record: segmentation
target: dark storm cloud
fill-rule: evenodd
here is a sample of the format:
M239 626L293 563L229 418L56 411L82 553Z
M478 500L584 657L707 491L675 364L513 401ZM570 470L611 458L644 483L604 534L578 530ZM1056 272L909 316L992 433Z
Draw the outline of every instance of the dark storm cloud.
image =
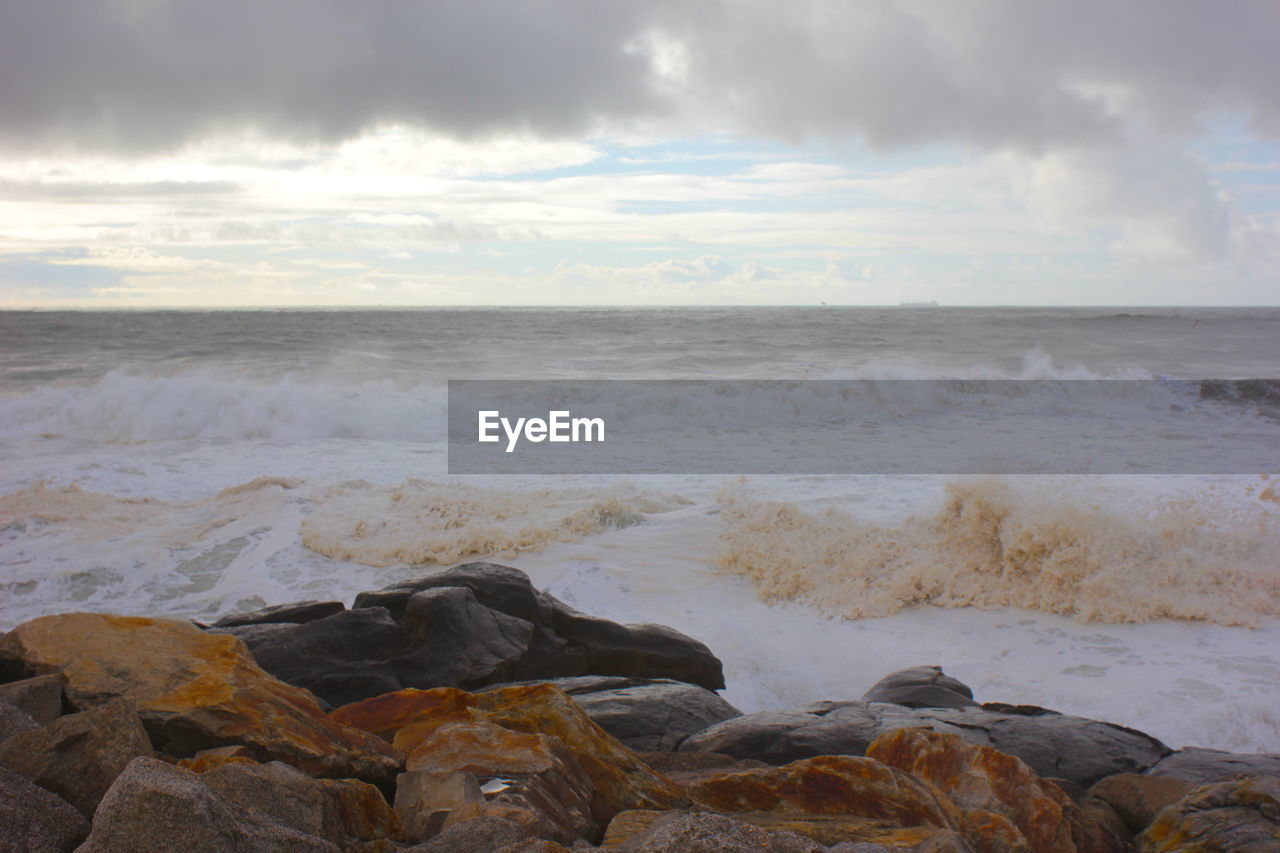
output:
M144 150L166 147L222 129L250 127L296 139L334 140L383 122L406 122L457 136L519 130L551 135L578 134L598 122L666 117L701 121L704 127L730 122L781 136L854 135L886 147L940 141L1026 149L1113 138L1135 119L1158 131L1186 132L1217 111L1244 114L1264 133L1280 132L1280 5L1272 0L1079 0L1053 3L1022 0L865 0L858 2L539 0L436 2L313 0L101 0L79 2L5 2L0 16L0 143L26 148L69 143L87 149Z

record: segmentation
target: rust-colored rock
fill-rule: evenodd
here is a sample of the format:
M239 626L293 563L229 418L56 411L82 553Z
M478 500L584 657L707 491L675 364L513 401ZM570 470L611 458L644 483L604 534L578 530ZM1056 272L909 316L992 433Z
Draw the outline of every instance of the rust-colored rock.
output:
M1229 851L1280 851L1280 777L1248 775L1195 788L1180 800L1164 809L1138 838L1142 853L1225 853Z
M771 812L802 815L836 815L866 817L889 821L898 826L930 826L957 831L965 828L965 818L952 802L934 786L895 768L869 758L848 756L819 756L778 767L725 774L695 783L688 788L688 796L700 805L721 812Z
M545 735L559 739L569 749L594 787L590 811L602 827L618 812L629 809L669 809L683 804L680 788L650 768L634 753L594 723L566 693L549 683L506 687L475 694L451 688L400 691L339 708L330 715L332 720L392 738L396 750L411 754L431 738L442 725L463 722L488 722L515 732Z
M494 779L503 788L494 794L494 800L541 813L563 831L555 834L569 841L579 838L594 839L600 831L592 812L594 786L575 756L561 740L547 735L513 731L491 723L477 722L458 722L442 725L408 755L408 771L459 772L472 774L481 784Z
M189 756L202 749L241 743L259 760L284 760L312 775L389 779L399 770L399 757L382 741L362 731L341 726L329 720L311 694L281 682L259 668L238 638L204 632L184 621L78 613L34 618L0 638L0 665L30 675L60 673L65 679L65 697L74 708L85 709L121 696L134 704L157 750L177 756Z
M255 764L259 763L253 759L252 754L247 748L239 745L233 745L200 751L191 757L182 759L177 762L179 766L197 773L203 773L214 768L230 764Z
M1060 788L1040 778L1022 760L988 747L968 743L956 735L919 728L893 730L875 739L867 751L867 756L924 779L941 789L976 822L975 810L1005 817L1025 836L1027 848L1034 853L1116 853L1121 847L1090 820ZM1016 839L1002 826L997 834L993 825L984 831L975 826L966 837L977 849L987 851L1016 849Z

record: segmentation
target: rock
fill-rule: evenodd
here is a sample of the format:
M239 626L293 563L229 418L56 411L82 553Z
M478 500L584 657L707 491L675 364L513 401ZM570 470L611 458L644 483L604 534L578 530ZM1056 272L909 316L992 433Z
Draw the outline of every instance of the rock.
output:
M703 644L669 628L652 625L621 625L582 614L535 589L526 574L513 568L489 563L470 563L358 595L352 610L322 615L324 603L283 606L221 621L211 632L233 634L244 641L261 667L288 683L308 689L332 707L407 688L427 689L445 686L473 689L497 683L597 674L641 678L670 678L713 688L723 687L722 665ZM303 624L279 624L287 616Z
M425 840L439 832L450 812L484 801L484 796L474 775L464 772L446 772L419 770L401 774L397 777L394 809L402 827L405 838L413 842Z
M89 832L89 823L76 809L54 794L37 785L22 775L0 768L0 850L21 851L28 853L67 853L75 848Z
M529 835L517 824L510 821L492 817L480 817L452 825L430 840L407 849L405 853L490 853L504 847L530 841Z
M1182 798L1195 786L1192 782L1172 776L1141 774L1119 774L1100 781L1088 790L1091 795L1108 803L1123 822L1130 834L1135 835L1143 831L1152 821L1158 812Z
M40 725L25 711L7 702L0 702L0 743L14 735L39 729Z
M618 849L632 853L821 853L823 848L809 839L788 831L763 829L719 814L678 812L665 815L641 832L628 838Z
M451 587L425 589L410 595L401 618L408 646L412 651L398 658L395 664L402 686L420 688L479 685L509 679L529 647L534 631L534 623L481 604L469 588Z
M399 689L402 685L390 661L402 652L405 643L400 628L387 611L378 607L345 611L299 624L259 624L211 630L236 636L244 641L256 663L269 673L287 683L308 690L331 707Z
M654 624L624 625L584 614L547 595L553 606L552 626L558 634L586 651L587 672L591 674L670 679L698 685L709 690L723 689L725 685L721 663L705 645L671 628Z
M0 663L30 674L59 673L65 678L65 695L71 706L83 710L121 696L133 702L155 748L181 758L203 749L237 743L245 745L260 760L283 760L310 774L389 781L399 769L399 756L378 738L331 723L312 695L268 675L255 663L243 644L232 636L204 632L182 621L78 613L43 617L24 623L0 638Z
M252 752L245 747L237 745L198 751L194 756L178 760L178 765L197 773L203 773L214 768L230 764L259 764L253 758Z
M792 710L761 712L727 720L689 737L678 747L682 750L722 752L741 759L751 758L777 765L816 755L861 755L877 736L893 729L926 726L1016 756L1042 776L1061 776L1086 787L1104 777L1126 772L1141 772L1169 753L1168 747L1146 734L1117 725L1049 712L1032 715L991 711L980 708L950 709L912 709L890 704L856 701L817 703Z
M355 780L317 780L288 765L277 762L264 764L225 764L201 774L201 780L228 805L247 811L256 809L270 817L275 823L303 834L331 842L345 851L368 842L401 837L401 827L392 809L374 786Z
M570 849L560 844L543 839L532 839L500 847L495 853L570 853ZM588 848L593 850L598 848Z
M338 853L339 848L331 843L275 823L262 812L231 806L220 797L195 773L157 760L139 757L130 763L101 801L88 839L76 853L139 853L143 851L165 851L169 853L265 853L284 850L301 853Z
M56 675L46 675L21 680L0 685L0 703L7 703L15 706L30 716L38 725L46 725L58 717L62 712L62 679Z
M1197 785L1224 780L1242 774L1280 776L1280 754L1253 754L1233 753L1217 750L1193 747L1177 750L1145 771L1150 775L1171 776L1186 780Z
M62 717L47 726L13 736L0 744L0 766L24 776L68 802L87 818L91 818L99 802L120 773L135 757L152 755L151 742L128 701L116 700L105 705Z
M893 767L865 757L837 756L819 756L783 766L726 774L697 782L688 788L688 796L698 804L719 812L766 812L806 815L847 815L889 821L899 826L926 825L954 831L965 828L964 816L949 799L932 785Z
M673 751L684 738L723 720L741 716L740 712L714 692L698 686L670 680L590 676L550 681L570 695L592 720L631 749L642 751Z
M574 754L560 739L537 733L519 732L486 722L454 722L438 727L408 754L406 766L409 771L429 771L441 774L470 773L491 795L493 800L541 815L551 826L550 838L566 842L597 837L601 828L593 818L592 802L595 792L592 779L585 773Z
M956 833L934 827L901 828L888 821L849 816L809 815L746 812L732 815L735 821L765 830L791 832L819 845L869 844L875 849L882 849L879 844L891 844L894 851L907 849L933 850L942 853L972 853L972 848ZM604 848L618 848L631 838L643 832L658 821L681 812L631 811L621 813L610 823L602 844Z
M249 612L223 616L213 623L213 627L218 628L234 627L258 624L273 624L282 623L303 624L339 613L346 609L341 601L326 601L308 600L296 603L270 606Z
M335 721L393 738L396 748L407 754L413 752L441 726L452 722L488 722L514 731L556 737L567 746L593 783L592 814L598 825L603 826L620 810L653 808L666 810L682 803L679 788L647 766L638 756L596 725L569 696L549 683L501 688L474 694L451 688L439 688L427 691L407 690L366 700L334 711L331 716Z
M977 707L971 689L960 681L944 674L941 667L935 665L914 667L898 671L884 677L863 695L863 701L895 704L913 708L954 708Z
M640 758L654 770L681 785L686 786L701 779L726 773L768 767L765 763L752 760L739 761L730 756L718 753L688 753L659 751L640 753Z
M1104 837L1102 831L1060 788L1039 778L1022 760L988 747L969 743L956 735L919 728L893 730L879 737L868 747L867 756L932 783L969 815L969 824L976 824L974 812L983 812L982 821L990 826L985 830L975 825L964 835L978 849L989 849L985 839L998 827L1004 844L1016 848L1019 839L985 814L997 815L1010 821L1022 836L1024 849L1041 853L1118 853L1123 848L1117 839Z
M1218 853L1228 851L1280 851L1280 777L1248 775L1195 788L1182 799L1164 809L1138 838L1142 853Z

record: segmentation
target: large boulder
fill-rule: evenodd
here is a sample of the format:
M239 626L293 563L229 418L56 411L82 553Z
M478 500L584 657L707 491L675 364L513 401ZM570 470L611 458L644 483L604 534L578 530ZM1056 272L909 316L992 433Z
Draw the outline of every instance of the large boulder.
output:
M862 697L863 701L889 703L914 708L964 708L977 706L971 688L956 679L946 675L940 666L932 665L908 668L887 675L870 688Z
M971 708L958 709L906 708L898 705L858 701L816 703L796 709L749 714L719 723L682 741L680 750L726 753L740 759L755 759L778 765L817 755L863 755L871 742L882 733L900 728L923 727L956 734L969 742L993 748L1024 760L1038 775L1063 777L1085 787L1109 775L1146 770L1170 752L1167 747L1151 736L1121 726L1037 709L1030 713Z
M40 728L40 724L26 712L18 707L7 702L0 701L0 743L12 736L20 733L32 731Z
M1164 809L1138 839L1142 853L1224 853L1280 850L1280 777L1247 775L1196 788L1180 800Z
M116 700L80 713L63 716L47 726L13 736L0 744L0 766L24 776L70 803L87 818L92 818L99 802L121 772L135 757L152 755L152 747L144 728L128 702Z
M261 811L229 804L191 771L153 759L139 758L130 764L106 793L94 818L90 835L76 853L140 853L144 851L164 851L168 853L273 853L285 850L295 853L339 853L339 847L327 841L280 824Z
M483 816L452 825L430 840L409 848L406 853L495 853L532 840L528 832L516 822L496 817Z
M0 850L34 853L70 853L89 833L89 823L76 809L56 795L37 785L22 775L0 768Z
M570 695L592 720L627 746L638 751L673 751L685 738L718 722L742 715L739 711L713 691L694 685L667 679L650 679L609 676L583 676L549 681Z
M352 611L334 609L332 602L285 605L219 621L210 632L231 634L243 640L262 667L288 683L306 688L334 707L402 688L428 689L447 685L470 689L498 683L592 675L674 679L712 689L724 687L722 665L703 644L669 628L655 625L623 625L582 614L535 588L523 571L491 563L470 563L357 595Z
M1145 771L1151 775L1176 777L1198 785L1224 780L1241 774L1280 776L1280 754L1254 754L1234 753L1218 750L1192 747L1179 750L1168 755Z
M654 772L633 752L594 723L566 693L547 683L506 687L474 694L451 688L428 690L407 690L366 700L335 710L330 718L343 725L356 727L392 740L396 748L410 757L432 739L438 729L450 723L490 723L516 732L544 735L563 742L592 783L591 812L597 826L604 826L619 811L634 809L670 809L682 803L681 791L669 780Z
M997 815L1011 822L1023 839L1022 848L1031 853L1119 853L1124 845L1092 821L1058 786L1041 778L1021 760L988 747L971 744L952 734L935 732L925 728L897 729L880 736L868 747L867 756L928 781L947 794L968 815L970 842L979 849L988 849L984 834L977 822L995 823L988 815ZM1008 840L1017 844L1016 835Z
M36 618L0 637L0 665L27 675L60 674L65 682L65 697L72 707L85 710L120 697L132 702L156 749L181 758L203 749L240 743L262 761L281 760L314 775L389 781L399 769L399 756L384 742L363 732L346 728L329 720L312 695L264 673L236 637L203 632L189 623L175 620L74 613Z

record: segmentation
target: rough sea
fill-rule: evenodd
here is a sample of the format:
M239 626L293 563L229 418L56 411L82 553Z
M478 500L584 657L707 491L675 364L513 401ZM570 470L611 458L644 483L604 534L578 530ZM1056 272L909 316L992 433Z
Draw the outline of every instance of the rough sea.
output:
M1249 475L791 476L448 476L445 384L448 379L1153 379L1141 409L1049 406L1044 429L1088 430L1103 448L1113 425L1146 429L1155 447L1180 454L1207 432L1275 447L1280 428L1275 399L1228 383L1229 401L1187 399L1183 380L1280 378L1280 309L775 308L0 312L0 631L40 614L77 610L200 618L307 598L341 598L462 560L490 558L514 565L579 609L620 621L666 623L707 643L725 661L728 699L745 711L860 696L880 676L907 665L936 664L972 686L979 700L1035 704L1140 728L1171 744L1280 753L1280 478L1280 457L1262 452ZM908 430L945 414L947 399L887 400Z

